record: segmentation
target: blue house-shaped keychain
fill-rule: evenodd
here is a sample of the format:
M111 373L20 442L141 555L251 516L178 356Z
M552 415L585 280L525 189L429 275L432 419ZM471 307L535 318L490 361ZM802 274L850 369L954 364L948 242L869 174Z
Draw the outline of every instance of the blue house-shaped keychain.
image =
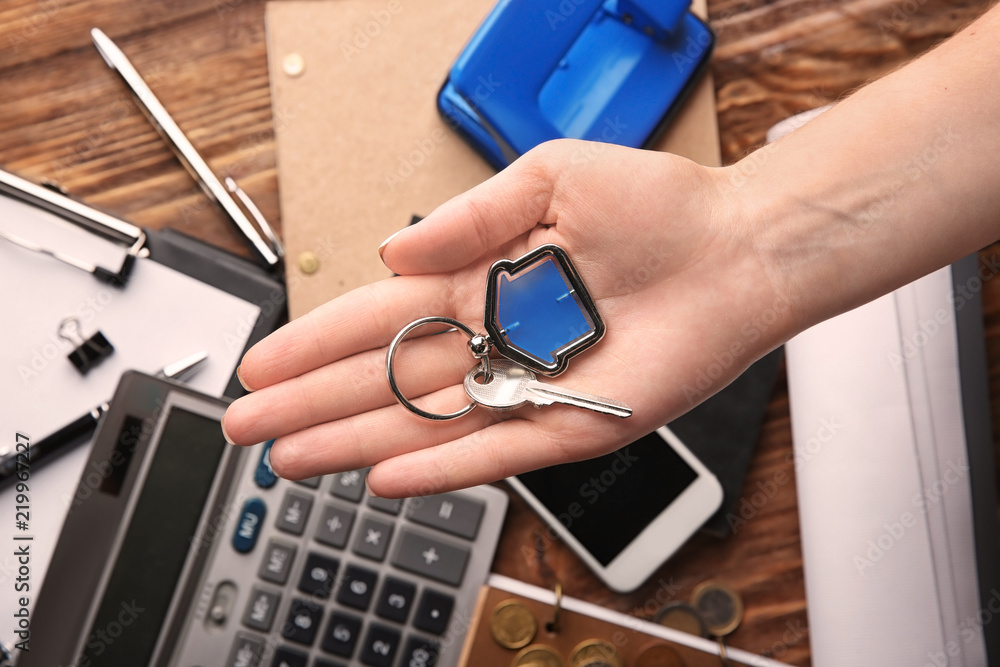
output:
M554 245L544 245L516 260L500 260L491 267L488 278L484 324L492 343L500 354L538 373L554 376L566 369L569 359L598 342L605 332L605 327L594 302L564 250Z

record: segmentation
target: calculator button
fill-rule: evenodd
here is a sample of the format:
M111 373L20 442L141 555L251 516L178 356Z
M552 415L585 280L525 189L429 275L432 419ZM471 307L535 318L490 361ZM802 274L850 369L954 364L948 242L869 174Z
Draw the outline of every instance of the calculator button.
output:
M416 636L409 636L402 655L401 665L408 667L435 667L439 651L439 645L435 642Z
M300 591L318 598L325 599L329 597L339 566L339 561L317 553L309 553L302 572L298 586Z
M413 521L470 540L475 538L485 509L485 502L455 492L413 499L408 508L407 516Z
M265 632L270 632L280 599L280 594L271 592L254 587L251 592L243 618L243 623L248 627Z
M396 552L392 560L393 564L402 569L437 580L441 582L457 586L461 582L470 553L469 549L447 543L413 531L401 529Z
M238 519L232 540L232 544L235 550L241 553L249 553L254 548L260 532L266 512L266 506L260 498L251 498L245 503Z
M297 598L292 600L287 618L281 630L282 637L308 646L313 643L322 617L322 606Z
M274 486L278 480L278 476L273 470L270 463L270 451L275 439L266 442L262 448L262 452L254 474L254 481L259 488L268 489Z
M398 515L402 507L403 499L389 499L376 496L369 496L367 503L368 506L382 512L394 515Z
M425 589L421 597L413 623L416 628L437 635L442 635L447 628L454 605L454 600L452 596L429 589Z
M405 623L413 603L417 588L411 583L390 577L385 580L376 604L376 613L381 617L401 623Z
M282 646L277 648L272 662L272 667L307 667L308 655L287 647Z
M355 516L355 511L330 505L326 505L322 516L316 530L315 539L321 543L341 549L346 545Z
M377 573L354 565L348 565L345 569L344 575L341 581L337 596L337 602L361 610L366 610L370 603L377 581Z
M367 469L358 470L343 472L336 475L331 488L331 492L334 496L357 503L365 493L365 484L364 480L367 473Z
M352 655L360 633L362 622L360 618L339 612L332 612L321 642L321 648L328 653L342 657L348 658Z
M374 667L391 667L392 663L401 641L401 635L396 629L373 623L369 628L362 648L361 659L362 663Z
M297 484L304 486L308 488L317 489L323 477L321 476L317 476L315 477L308 478L296 481Z
M265 648L265 644L262 638L241 633L239 633L235 640L228 659L226 663L227 667L260 667Z
M257 575L263 579L278 584L286 583L296 552L296 547L271 540L268 544Z
M290 491L286 494L277 518L276 527L282 530L297 535L302 535L313 502L311 496Z
M379 561L384 560L393 528L392 524L366 515L359 524L359 529L355 535L353 549L356 554Z
M239 592L237 587L232 581L221 581L216 586L207 608L204 621L206 628L210 633L219 633L223 631L228 622L234 608Z

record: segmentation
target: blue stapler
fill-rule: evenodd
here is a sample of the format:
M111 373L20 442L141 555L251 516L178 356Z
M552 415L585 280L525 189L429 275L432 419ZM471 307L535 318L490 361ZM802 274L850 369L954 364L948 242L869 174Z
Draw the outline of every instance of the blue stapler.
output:
M689 11L690 0L501 0L482 24L454 64L437 98L441 116L498 170L534 146L553 138L570 137L644 148L656 140L706 67L715 41L711 28Z

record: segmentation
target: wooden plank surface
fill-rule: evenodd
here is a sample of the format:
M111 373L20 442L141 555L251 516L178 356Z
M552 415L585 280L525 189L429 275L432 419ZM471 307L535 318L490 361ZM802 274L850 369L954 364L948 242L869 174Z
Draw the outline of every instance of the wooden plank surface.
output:
M262 0L185 0L133 1L45 0L37 2L1 1L0 6L0 166L37 181L50 178L84 200L152 228L170 226L248 257L246 244L198 189L130 99L116 75L106 67L89 40L89 27L99 26L122 47L193 142L218 172L233 175L280 231L273 137L274 124L295 120L272 112L268 89ZM768 127L793 113L831 102L921 53L985 10L988 3L976 0L709 0L710 19L719 39L713 64L724 162L732 162L761 144ZM514 496L494 570L545 587L560 579L569 594L650 619L665 602L687 599L694 586L709 577L727 581L743 593L746 617L730 644L797 665L811 664L791 448L787 390L782 380L775 392L744 492L746 498L772 482L776 492L745 525L724 541L698 535L640 589L629 595L617 595L602 586L566 547L551 539L537 517ZM983 286L994 430L999 433L1000 359L1000 281L986 281ZM982 252L991 256L1000 250L995 244Z

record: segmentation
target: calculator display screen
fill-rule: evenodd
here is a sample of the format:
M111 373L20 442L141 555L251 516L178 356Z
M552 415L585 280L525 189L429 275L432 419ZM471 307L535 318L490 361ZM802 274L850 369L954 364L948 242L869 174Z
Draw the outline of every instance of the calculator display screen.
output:
M168 414L159 441L106 587L79 664L86 665L148 665L182 570L226 445L219 421L175 407Z
M654 432L613 453L585 461L559 465L520 475L518 479L601 564L606 566L688 487L696 480L697 474L670 445Z

